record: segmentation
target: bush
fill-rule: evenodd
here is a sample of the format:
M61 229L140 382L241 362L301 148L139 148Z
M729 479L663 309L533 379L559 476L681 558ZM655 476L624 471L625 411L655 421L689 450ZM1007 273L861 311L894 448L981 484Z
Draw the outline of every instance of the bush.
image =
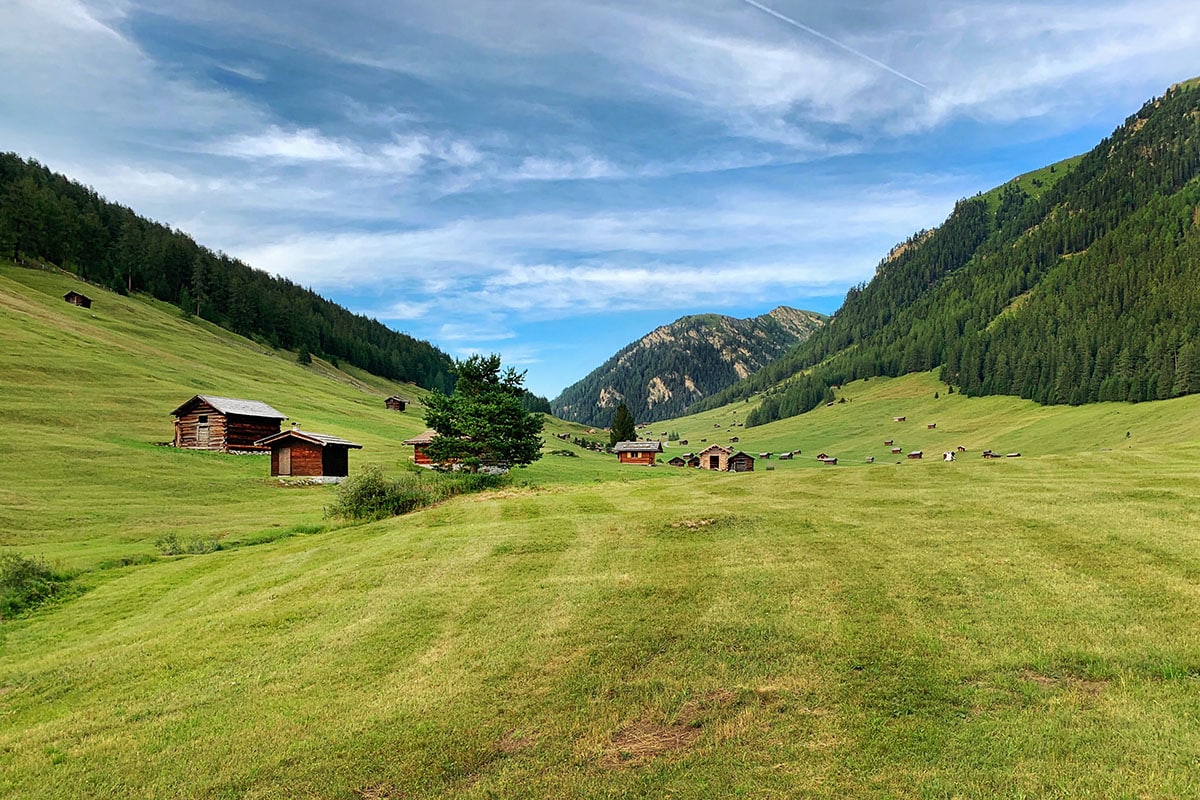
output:
M204 554L214 552L221 549L220 543L214 538L195 538L186 540L182 539L175 533L171 532L156 539L155 545L163 556L167 556L187 554Z
M29 557L14 552L0 556L0 619L10 617L54 599L64 596L69 585L69 578L53 570L44 559Z
M326 509L327 516L358 520L376 520L407 513L460 494L476 492L507 485L510 479L507 475L494 475L483 473L469 473L447 474L432 472L405 475L395 479L386 477L378 465L367 465L359 474L348 479L339 486L335 502Z

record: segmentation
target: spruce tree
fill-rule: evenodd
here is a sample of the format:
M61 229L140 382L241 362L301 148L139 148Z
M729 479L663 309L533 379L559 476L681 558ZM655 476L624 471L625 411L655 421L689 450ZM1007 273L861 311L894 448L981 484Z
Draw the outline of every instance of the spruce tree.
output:
M626 404L622 402L618 406L614 413L611 425L610 446L622 441L632 441L636 439L636 432L635 421Z

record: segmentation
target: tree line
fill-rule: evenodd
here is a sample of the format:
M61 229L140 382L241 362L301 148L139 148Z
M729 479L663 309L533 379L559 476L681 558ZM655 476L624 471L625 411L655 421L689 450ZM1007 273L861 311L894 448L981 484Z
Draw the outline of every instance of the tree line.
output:
M179 307L182 313L194 315L271 347L318 354L335 363L343 361L381 376L447 392L455 386L451 357L427 342L392 330L378 321L350 311L285 278L273 276L198 244L184 232L139 216L129 208L107 201L92 189L53 172L37 162L4 152L0 157L0 254L17 262L28 260L53 264L76 273L80 278L124 294L145 293Z
M693 412L763 393L763 403L748 425L805 412L824 401L822 387L875 376L893 376L939 368L942 379L970 394L1012 394L1048 404L1162 399L1200 391L1197 357L1200 346L1200 250L1200 89L1179 87L1151 101L1035 198L1014 182L994 192L960 201L944 224L931 232L919 232L883 262L871 282L852 288L831 322L781 360L696 406Z

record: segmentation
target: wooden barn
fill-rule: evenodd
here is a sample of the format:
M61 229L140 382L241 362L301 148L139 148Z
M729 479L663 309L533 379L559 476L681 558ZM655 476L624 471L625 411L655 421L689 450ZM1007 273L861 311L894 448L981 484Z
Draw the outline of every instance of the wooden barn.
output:
M92 304L92 300L88 297L72 289L63 296L64 301L82 308L90 308Z
M617 442L612 451L617 454L619 463L626 464L648 465L653 466L656 462L656 455L664 452L661 441L631 441Z
M754 467L755 459L747 453L739 451L728 457L727 462L727 470L733 472L750 472L754 471Z
M686 467L697 468L701 465L699 457L691 453L686 453L679 456L675 456L667 462L669 466L680 467Z
M269 447L271 451L271 476L296 476L342 478L348 476L348 450L361 449L360 445L332 435L301 431L294 424L292 429L280 432L259 440L256 444L262 447Z
M414 446L414 462L421 466L432 466L433 462L426 452L426 449L439 434L434 429L429 429L415 437L406 440L401 444Z
M907 456L908 459L923 459L923 451L918 450L909 452Z
M385 402L386 409L402 412L406 411L407 400L397 395L386 397Z
M700 465L702 469L714 471L728 471L728 460L732 452L723 446L714 444L699 453Z
M206 395L196 395L174 410L175 422L174 446L183 448L213 450L222 452L239 451L263 451L267 448L258 444L259 440L279 432L281 422L287 417L263 402Z

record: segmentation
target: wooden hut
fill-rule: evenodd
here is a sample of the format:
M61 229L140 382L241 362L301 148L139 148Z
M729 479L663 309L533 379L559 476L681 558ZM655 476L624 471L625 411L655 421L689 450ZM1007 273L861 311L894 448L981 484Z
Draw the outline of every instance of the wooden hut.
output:
M657 440L652 441L626 441L616 443L613 450L618 456L619 463L623 464L654 465L656 461L656 455L663 452L662 443Z
M727 470L733 472L753 472L755 459L747 453L740 451L729 456L727 460Z
M342 478L348 476L348 450L361 449L361 445L335 436L299 430L294 424L292 429L280 432L259 440L256 444L262 447L269 447L271 451L271 476L296 476Z
M393 395L385 398L385 407L390 410L394 410L399 412L403 412L406 410L407 402L405 399L397 395Z
M64 301L82 308L90 308L92 304L92 300L88 297L77 291L71 290L63 296Z
M908 452L907 459L923 459L923 451L917 450L917 451Z
M432 466L433 462L426 452L426 449L439 434L434 429L429 429L418 435L401 443L405 445L409 445L414 447L414 461L417 465L424 466Z
M700 465L702 469L714 471L728 471L728 460L731 454L730 450L720 445L714 444L699 453Z
M205 395L196 395L174 410L175 422L174 447L222 451L265 451L265 447L258 445L259 440L279 432L281 421L287 417L263 402Z

